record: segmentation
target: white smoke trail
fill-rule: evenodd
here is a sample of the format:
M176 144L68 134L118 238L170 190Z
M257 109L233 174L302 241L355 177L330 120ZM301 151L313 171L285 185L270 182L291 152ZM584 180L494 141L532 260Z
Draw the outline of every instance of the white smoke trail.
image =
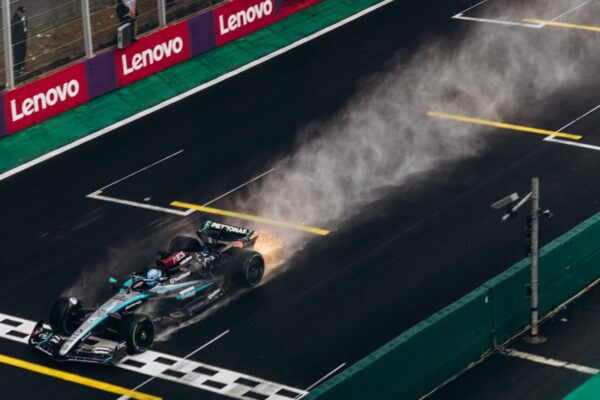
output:
M415 174L430 173L452 167L450 162L477 155L486 149L486 128L428 118L425 113L431 110L497 120L531 119L540 111L538 104L549 97L584 82L597 67L589 64L600 48L600 40L595 36L570 30L530 29L471 23L470 27L458 38L430 40L409 60L397 58L387 71L371 79L338 115L327 121L315 123L305 128L294 153L273 165L280 173L268 175L248 196L236 200L236 208L250 210L268 218L323 227L335 230L359 211L361 207L384 196L389 189L406 184ZM558 15L578 3L574 1L561 1L550 4L546 1L519 3L513 13L524 17ZM286 245L292 252L303 246L310 238L305 235L287 234ZM506 12L506 2L501 2Z

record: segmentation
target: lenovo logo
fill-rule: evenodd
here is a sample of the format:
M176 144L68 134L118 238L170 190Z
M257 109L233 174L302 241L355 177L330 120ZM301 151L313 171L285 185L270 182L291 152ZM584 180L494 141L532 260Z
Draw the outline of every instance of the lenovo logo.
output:
M22 118L30 116L36 113L78 96L80 92L80 85L77 79L73 79L60 85L49 89L45 92L39 93L31 97L28 97L18 102L17 99L10 100L10 105L11 117L13 122L21 120Z
M173 56L180 53L184 50L184 42L182 38L178 36L165 42L157 44L153 47L134 54L128 59L128 54L122 54L121 58L123 70L123 76L126 76L134 72Z
M244 10L242 10L228 16L226 21L224 15L219 15L218 19L219 25L219 30L221 35L225 35L238 29L261 19L272 14L274 9L272 0L266 0L258 4L251 6Z

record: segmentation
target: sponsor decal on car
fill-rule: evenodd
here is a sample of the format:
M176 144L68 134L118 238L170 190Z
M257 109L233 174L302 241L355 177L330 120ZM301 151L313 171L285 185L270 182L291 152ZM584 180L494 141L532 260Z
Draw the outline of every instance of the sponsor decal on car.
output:
M229 225L212 222L210 227L216 229L221 230L225 230L228 232L242 234L246 235L249 231L248 229Z
M125 307L125 310L128 310L137 306L141 304L141 300L137 301Z
M196 287L192 286L188 288L179 292L179 297L182 299L184 299L192 297L195 295L195 288Z
M254 31L275 22L276 16L275 9L273 0L250 0L248 1L234 1L226 4L214 10L215 20L215 24L217 32L217 44L221 45L246 35Z
M188 27L186 21L163 29L143 38L123 49L117 50L115 53L119 86L124 86L190 58L190 44Z
M86 75L84 64L78 64L57 73L18 88L7 93L4 97L4 104L6 115L7 129L10 134L20 130L66 111L86 102L88 98Z
M190 272L186 272L178 276L174 277L169 280L169 283L173 284L174 283L179 281L189 276L190 276Z

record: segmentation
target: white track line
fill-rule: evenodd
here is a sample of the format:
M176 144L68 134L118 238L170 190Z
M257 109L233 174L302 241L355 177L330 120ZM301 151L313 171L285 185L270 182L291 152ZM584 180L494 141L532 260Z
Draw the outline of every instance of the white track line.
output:
M185 210L185 211L163 207L151 205L151 204L142 203L101 195L102 191L98 191L85 196L88 198L124 205L145 209L149 210L162 212L181 216L186 217L196 211L192 209Z
M505 25L518 26L538 29L544 26L543 24L532 24L520 22L506 21L502 20L481 18L469 17L464 16L464 12L465 13L489 1L490 0L484 0L468 8L451 17L454 19L458 19L462 20L479 22L496 24Z
M184 357L183 359L187 359L199 351L207 347L221 338L230 332L230 330L226 330L226 331L217 336L201 346L195 350ZM135 392L150 382L157 378L157 375L149 378L131 390ZM116 400L126 400L130 399L130 396L123 395Z
M507 21L494 19L467 17L463 14L487 2L489 0L484 0L468 8L457 14L451 18L456 19L471 21L505 25L519 26L538 29L546 26L542 23L538 24L534 24L519 22ZM561 18L575 11L592 2L592 0L588 0L582 3L552 19L551 21L556 21Z
M556 21L561 18L575 11L592 2L592 0L588 0L580 4L558 16L552 19L551 21Z
M600 151L600 146L593 145L584 143L575 142L567 140L559 139L548 139L545 141L548 141L554 143L566 145L583 148L590 150Z
M167 160L184 152L184 149L182 149L174 153L147 166L124 177L105 186L98 190L102 191L131 177L150 168Z
M507 349L503 354L510 356L550 366L572 370L582 373L586 374L593 375L597 374L600 370L595 368L590 367L562 361L554 359L536 355L512 349Z
M183 151L183 150L155 163L113 183L99 190L89 194L85 197L97 200L135 207L177 215L185 217L197 211L193 209L189 209L184 211L170 208L157 206L145 203L136 202L102 195L102 189L106 188L122 181L129 177L149 168ZM276 170L273 168L257 176L229 191L206 203L204 206L207 206L242 188Z
M588 111L575 119L564 126L557 130L555 131L558 133L563 131L581 120L594 112L599 109L600 109L600 105L597 105L597 106ZM554 137L556 136L549 136L543 139L547 141L551 141L556 138Z
M184 148L151 164L132 173L107 185L96 191L87 195L87 198L136 207L156 211L168 213L181 216L187 216L196 211L191 209L185 211L157 206L145 203L141 203L102 195L103 191L104 190L140 173L149 169L184 152Z
M560 139L559 139L554 136L548 136L542 140L547 141L554 143L566 145L583 148L590 150L600 151L600 146ZM600 105L597 106L588 111L567 124L556 131L557 133L563 131L569 127L580 121L591 114L600 109Z
M259 175L229 191L211 200L203 205L205 207L217 201L238 190L263 177L272 172L276 170L273 168Z
M465 13L485 3L489 1L490 0L484 0L462 11L454 16L452 17L454 18L462 16Z
M391 3L396 0L384 0L347 18L278 50L219 77L213 80L198 86L174 97L100 130L77 140L58 149L54 150L26 163L0 174L0 181L16 174L72 149L106 134L114 130L146 116L186 98L242 73L298 47L345 25L370 13L386 5Z
M305 391L308 392L334 374L346 365L346 363L342 363L337 367L324 376L320 379L308 387Z
M451 18L455 19L478 22L496 24L501 25L518 26L537 29L542 28L545 24L534 24L519 22L508 21L484 18L466 17L461 14L457 14Z

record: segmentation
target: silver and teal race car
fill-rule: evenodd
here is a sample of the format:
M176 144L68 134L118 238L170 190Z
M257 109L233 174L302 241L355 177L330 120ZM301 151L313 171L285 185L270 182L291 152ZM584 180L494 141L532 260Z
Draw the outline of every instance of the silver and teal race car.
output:
M237 286L253 287L260 283L264 274L265 263L261 254L253 250L258 235L250 229L208 221L197 232L197 237L179 236L174 238L166 251L160 252L156 265L130 274L122 282L111 276L109 282L117 293L98 308L86 308L80 299L73 297L62 297L56 300L50 310L49 327L41 321L36 325L29 339L30 345L56 359L107 364L115 364L127 354L144 352L152 345L156 332L157 323L167 320L178 320L192 316L203 310Z

